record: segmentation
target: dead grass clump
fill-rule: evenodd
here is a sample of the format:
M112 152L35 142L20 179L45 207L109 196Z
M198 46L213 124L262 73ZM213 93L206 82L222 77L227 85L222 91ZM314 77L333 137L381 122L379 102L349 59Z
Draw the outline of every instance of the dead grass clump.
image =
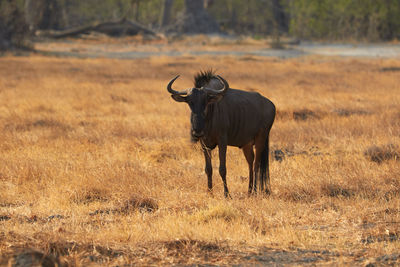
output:
M125 97L112 94L110 96L113 101L118 102L127 103L130 101Z
M57 111L51 107L44 105L40 104L42 105L39 105L31 109L30 111L36 113L46 113L53 114Z
M279 149L271 149L271 157L275 160L279 162L281 162L285 159L291 157L303 155L312 156L323 156L324 153L320 151L319 147L312 146L312 147L307 150L297 150L297 151L285 148Z
M137 210L141 212L153 212L159 209L157 202L154 199L150 198L145 198L138 196L132 196L129 200L125 201L123 205L119 209L120 212L125 214L133 212Z
M85 252L91 254L95 252L100 255L107 257L118 257L124 254L122 253L124 252L97 245L89 244L80 244L76 242L70 241L59 241L55 242L51 242L46 245L45 249L47 253L56 257L67 256L71 254L76 252L81 253Z
M129 214L133 213L137 211L142 212L155 212L159 208L157 203L154 199L150 198L145 198L138 196L132 196L132 197L116 207L117 208L100 209L96 210L93 212L89 213L90 216L101 214Z
M48 222L51 221L50 216L48 218L42 217L37 216L39 215L33 214L28 216L24 215L13 215L12 218L15 221L21 224L30 223L28 224L39 223L43 224ZM54 215L54 216L58 216L57 215ZM58 215L59 216L61 216L62 215Z
M389 175L391 176L384 179L385 188L384 186L384 192L385 193L381 194L386 201L390 201L390 200L399 198L400 196L400 181L398 178L399 173L393 172Z
M367 221L370 219L373 221L377 221L381 218L386 217L390 217L395 218L399 216L400 214L400 209L396 208L386 208L384 209L378 210L371 213L362 220Z
M312 201L317 198L319 192L318 192L314 190L310 187L295 186L295 187L286 190L282 193L280 194L281 196L280 197L286 200L294 202L303 202L307 203Z
M6 221L11 219L11 217L7 215L0 215L0 221Z
M183 149L176 144L168 142L161 144L157 149L153 149L153 150L149 152L149 157L156 161L158 163L162 163L169 159L179 160L181 158L178 156L182 151Z
M32 127L57 127L64 126L59 122L54 120L44 119L38 119L40 120L33 121L31 124Z
M176 250L177 251L187 250L192 251L192 250L211 251L217 251L222 250L220 246L214 243L206 242L197 240L185 239L177 239L179 240L169 241L163 242L162 244L167 250L172 251Z
M400 260L400 253L392 253L394 254L380 256L375 259L375 261L376 265L380 265L385 266L383 265L390 266L396 266Z
M400 240L400 233L387 230L385 231L387 232L380 234L375 234L377 235L371 234L369 234L360 240L362 241L360 242L368 244L379 242L396 242Z
M23 203L17 203L3 202L5 203L0 203L0 207L17 207L23 205Z
M282 162L285 158L285 153L280 149L276 149L271 152L272 157L275 161Z
M51 255L47 255L42 252L36 250L28 249L16 255L12 258L9 261L8 265L11 266L16 267L31 266L35 266L50 267L65 266L60 263L60 262L58 258L56 258Z
M321 117L321 115L316 113L316 112L306 109L302 109L302 110L293 111L293 119L299 121L303 121L311 119L320 119Z
M297 121L304 121L312 119L320 119L325 115L326 115L324 112L320 111L314 111L307 109L301 109L292 111L288 110L279 110L278 108L276 115L276 119L277 121L282 120L291 120L293 119Z
M93 189L88 189L84 191L80 192L74 192L74 194L70 198L73 203L82 204L88 204L94 202L104 202L108 200L109 199L108 192L102 189L92 188Z
M30 249L27 251L42 251L44 252L39 252L41 256L50 259L57 264L53 265L16 265L19 266L75 266L77 254L79 256L81 264L85 266L95 263L96 264L101 264L108 263L126 254L122 251L99 245L88 244L71 241L67 241L59 240L61 241L49 242L42 242L39 244L26 244L25 246L35 247L38 248L34 250Z
M5 125L3 129L10 131L14 131L21 132L30 131L34 129L42 129L46 128L51 129L58 129L64 131L71 130L71 127L65 124L53 119L40 119L36 120L28 120L22 123L18 123L17 121L14 121Z
M354 177L350 180L346 179L346 180L333 181L327 182L323 182L320 187L321 195L330 197L334 198L351 199L362 199L375 200L382 197L388 188L384 185L380 186L376 186L376 183L371 179L367 179L361 176L359 177Z
M337 116L348 117L354 115L368 115L371 113L369 112L364 110L350 109L337 109L333 110L333 113L339 115Z
M206 210L202 210L198 212L193 215L198 221L204 222L208 222L212 220L215 220L222 219L228 222L230 222L239 217L240 217L240 213L237 209L230 205L219 204L215 206L209 206Z
M204 241L195 239L186 238L184 239L179 239L146 243L144 247L140 247L134 252L135 256L132 260L139 265L156 265L183 265L187 266L198 265L202 265L206 263L213 265L226 265L226 263L239 263L241 258L242 260L244 255L230 249L226 243L227 242ZM151 261L147 261L151 258Z
M194 263L207 261L217 262L223 257L228 257L225 253L229 253L229 249L222 245L212 242L190 239L178 239L176 240L162 242L156 246L161 246L160 250L163 255L170 262L181 264L187 264L190 262ZM166 259L161 258L160 263Z
M324 184L321 186L321 190L322 194L331 197L340 197L349 198L355 195L355 192L352 190L348 188L346 188L340 185L336 184L328 183L330 184Z
M383 198L387 201L389 201L393 199L398 199L400 196L400 188L393 188L389 190L385 192L384 191Z
M392 160L400 160L400 152L398 146L393 144L386 144L388 145L378 146L372 146L367 149L364 153L364 154L369 160L377 163L381 163L385 161Z
M269 230L270 225L267 224L265 218L261 216L249 216L248 219L249 225L254 232L262 235L266 235L268 228Z

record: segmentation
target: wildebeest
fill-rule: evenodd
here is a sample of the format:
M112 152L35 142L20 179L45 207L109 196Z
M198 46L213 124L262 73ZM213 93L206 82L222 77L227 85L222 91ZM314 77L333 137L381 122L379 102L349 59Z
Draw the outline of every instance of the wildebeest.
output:
M274 121L276 111L273 102L256 92L249 92L230 88L228 82L210 70L197 73L194 80L194 88L181 91L172 90L172 85L179 75L172 79L167 85L167 89L175 101L187 103L191 110L191 136L194 141L200 141L205 159L205 169L208 179L208 189L212 192L212 175L211 150L218 146L220 163L219 170L223 183L225 197L230 197L226 180L226 156L227 146L235 146L242 149L249 166L249 184L248 193L257 192L257 184L259 180L259 190L267 194L271 193L269 171L269 133ZM255 145L255 153L252 149Z

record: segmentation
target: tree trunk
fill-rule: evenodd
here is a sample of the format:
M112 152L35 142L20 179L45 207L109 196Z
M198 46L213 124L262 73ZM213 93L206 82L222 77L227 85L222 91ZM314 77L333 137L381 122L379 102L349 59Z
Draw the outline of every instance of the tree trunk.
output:
M277 30L280 32L287 32L288 30L288 21L280 0L272 0L272 5L274 21L276 29Z
M134 0L136 5L135 14L135 21L139 22L139 17L140 11L139 13L140 9L140 1L142 0Z
M237 32L237 24L238 26L237 20L238 22L237 17L237 12L235 4L234 6L233 4L232 9L230 23L231 25L230 26L233 31L233 32Z
M69 17L68 16L70 9L72 5L71 0L64 0L64 5L61 6L62 20L62 25L66 28L68 28L70 25Z
M174 0L164 0L163 14L162 15L161 27L165 27L170 24L171 13L172 7Z
M63 27L62 22L63 15L62 10L60 6L57 1L53 0L25 0L25 7L26 21L28 22L29 26L32 30L41 29L59 29Z

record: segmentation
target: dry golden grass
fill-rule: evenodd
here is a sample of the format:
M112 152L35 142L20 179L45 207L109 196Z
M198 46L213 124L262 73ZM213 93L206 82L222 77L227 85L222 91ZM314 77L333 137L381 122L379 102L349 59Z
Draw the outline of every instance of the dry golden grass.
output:
M297 265L316 263L337 264L400 263L400 165L398 160L400 140L400 114L399 73L381 69L400 66L400 59L356 59L309 57L287 60L247 57L165 57L131 60L54 58L41 56L19 57L0 58L0 264L13 263L12 256L25 248L35 249L58 258L60 262L71 266L175 264L235 264L272 263ZM189 142L189 108L172 100L164 87L170 78L181 73L181 79L176 82L177 88L190 87L194 72L211 67L215 69L235 88L258 91L276 103L278 113L271 135L271 150L281 150L285 156L281 162L271 159L272 195L268 197L247 197L247 166L241 150L228 147L228 184L233 200L225 200L214 151L214 195L207 194L202 154L198 146ZM379 163L372 161L369 152L373 146L392 154Z

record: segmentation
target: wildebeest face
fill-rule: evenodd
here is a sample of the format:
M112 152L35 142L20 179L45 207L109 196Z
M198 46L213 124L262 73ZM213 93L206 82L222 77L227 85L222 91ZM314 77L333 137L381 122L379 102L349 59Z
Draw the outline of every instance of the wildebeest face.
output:
M216 102L222 99L226 91L229 87L229 85L224 79L217 75L215 78L224 86L218 90L212 88L206 87L196 88L192 88L188 90L180 91L175 91L172 87L173 82L179 77L179 75L172 79L169 83L167 87L168 92L170 92L172 97L175 101L182 102L186 102L189 106L191 110L191 134L193 141L196 141L204 135L204 130L206 123L206 118L208 105Z
M191 134L194 140L196 140L204 135L205 119L207 111L207 105L215 102L221 98L209 95L208 95L206 91L202 89L194 88L185 96L173 95L172 96L173 99L179 102L186 102L189 106L191 110Z

